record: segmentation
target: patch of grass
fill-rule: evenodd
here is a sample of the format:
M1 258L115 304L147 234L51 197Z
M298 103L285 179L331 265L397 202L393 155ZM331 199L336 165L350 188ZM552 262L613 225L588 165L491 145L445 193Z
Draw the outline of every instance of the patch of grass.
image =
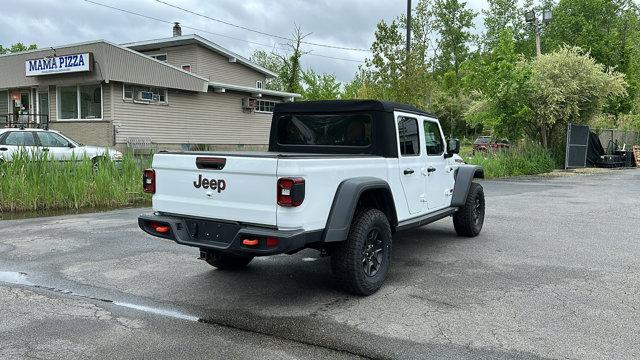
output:
M142 170L146 164L140 164L133 156L125 155L119 169L114 162L107 160L101 161L96 170L92 161L86 158L76 161L61 162L49 159L46 155L37 155L21 152L11 162L0 164L0 213L7 212L36 211L42 210L94 208L107 209L149 203L150 197L141 190Z
M470 164L481 165L484 169L486 178L495 178L526 175L531 175L545 173L552 171L555 167L555 162L550 153L540 146L534 143L524 143L523 145L495 152L482 153L476 152L477 154L464 157L466 162Z

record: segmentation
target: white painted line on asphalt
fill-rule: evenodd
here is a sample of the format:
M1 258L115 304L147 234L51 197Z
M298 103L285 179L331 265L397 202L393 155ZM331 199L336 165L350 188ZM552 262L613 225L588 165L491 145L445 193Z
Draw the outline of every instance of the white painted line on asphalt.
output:
M165 309L150 307L142 305L120 302L114 301L113 304L119 306L150 313L157 315L165 316L183 320L186 320L195 322L199 322L199 317L194 316L185 314L174 310Z
M18 272L4 271L0 271L0 282L10 283L11 284L31 286L35 284L30 282L26 279L27 275L26 273Z

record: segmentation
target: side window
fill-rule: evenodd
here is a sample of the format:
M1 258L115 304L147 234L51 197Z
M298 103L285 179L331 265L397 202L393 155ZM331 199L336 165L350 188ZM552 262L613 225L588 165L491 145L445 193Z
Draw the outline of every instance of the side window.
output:
M26 131L17 131L11 132L3 139L2 145L20 146L35 146L35 141L33 137L32 132Z
M42 146L47 147L69 147L69 142L61 136L57 134L53 133L45 132L37 132L36 134Z
M437 123L429 121L424 121L424 127L425 139L427 155L431 156L435 156L440 155L444 153L444 143Z
M398 127L400 147L400 151L402 156L415 156L420 155L419 133L418 128L418 123L415 118L403 117L399 117L398 123Z

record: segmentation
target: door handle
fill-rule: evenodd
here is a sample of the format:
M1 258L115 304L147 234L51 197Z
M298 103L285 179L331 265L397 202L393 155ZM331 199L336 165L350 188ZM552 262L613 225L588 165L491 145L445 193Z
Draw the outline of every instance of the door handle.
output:
M404 175L409 175L414 173L414 170L409 168L408 168L404 170Z
M435 167L431 167L431 166L427 168L427 172L430 173L435 172L436 170L436 168Z
M6 151L9 149L5 147L0 147L0 151Z

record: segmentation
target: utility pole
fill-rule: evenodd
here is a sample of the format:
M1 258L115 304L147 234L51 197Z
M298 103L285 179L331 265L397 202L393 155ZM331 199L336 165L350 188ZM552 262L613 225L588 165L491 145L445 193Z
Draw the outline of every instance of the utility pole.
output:
M541 35L540 26L537 16L534 23L535 29L536 53L536 57L540 59L541 53Z
M406 26L406 49L407 59L409 55L410 54L411 40L411 15L412 11L411 0L407 0L407 5Z

